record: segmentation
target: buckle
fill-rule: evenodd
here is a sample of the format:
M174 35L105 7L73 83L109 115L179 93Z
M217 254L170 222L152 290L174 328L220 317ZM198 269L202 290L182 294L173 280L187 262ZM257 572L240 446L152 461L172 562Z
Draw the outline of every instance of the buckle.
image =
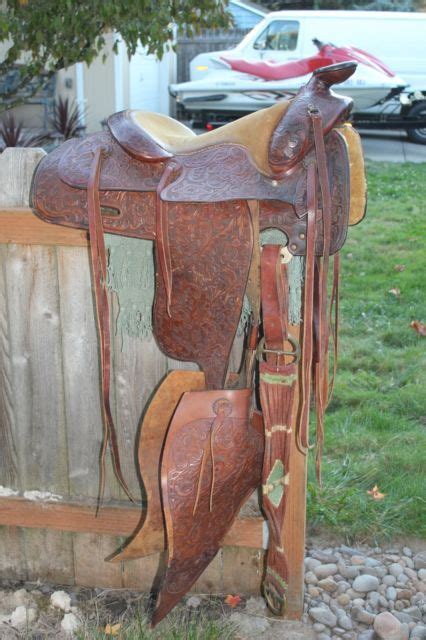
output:
M292 351L283 350L279 349L270 349L265 347L265 337L262 337L258 344L256 351L256 357L259 361L263 359L264 354L274 354L278 358L286 356L291 356L296 364L300 359L301 353L301 349L298 340L289 334L287 337L287 341L292 345L293 349Z

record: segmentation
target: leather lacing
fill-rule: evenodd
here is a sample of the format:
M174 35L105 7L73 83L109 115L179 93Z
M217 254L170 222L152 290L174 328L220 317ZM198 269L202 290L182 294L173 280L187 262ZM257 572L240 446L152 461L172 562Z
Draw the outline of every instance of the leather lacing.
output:
M314 136L315 160L308 166L307 189L307 235L304 301L304 312L302 350L301 412L296 437L296 442L299 450L305 454L310 447L309 438L309 423L311 384L313 376L316 416L316 472L318 480L321 484L321 464L324 436L324 414L332 394L337 363L338 331L339 255L333 257L333 282L329 305L328 302L328 278L330 259L331 229L331 197L321 114L312 106L309 111ZM316 221L318 212L317 187L318 182L320 187L322 202L322 217L323 237L322 257L315 257L316 233ZM330 332L333 340L334 352L333 372L331 384L328 380L328 354ZM334 328L331 327L334 310Z
M98 510L103 499L105 484L105 461L108 442L110 447L114 471L119 483L129 498L134 501L122 472L116 430L110 404L111 352L110 314L107 287L107 261L99 194L99 183L102 160L106 152L105 148L98 148L94 153L87 189L87 197L91 261L95 293L95 305L100 344L101 389L102 393L102 409L104 429L104 435L100 453L100 471L98 501Z

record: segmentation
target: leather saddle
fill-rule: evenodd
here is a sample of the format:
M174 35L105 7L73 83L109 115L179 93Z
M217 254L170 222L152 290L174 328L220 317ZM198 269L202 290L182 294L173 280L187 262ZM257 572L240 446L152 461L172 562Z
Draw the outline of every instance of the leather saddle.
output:
M346 123L352 100L335 94L330 88L351 76L357 66L351 62L319 69L293 99L250 115L214 131L196 137L189 128L164 115L128 110L109 117L107 131L65 143L42 160L33 178L32 203L35 214L47 222L89 230L100 341L105 432L102 457L109 442L117 478L126 490L109 402L110 334L104 232L154 240L156 265L156 292L153 313L153 333L162 351L172 358L199 364L200 372L173 371L162 383L144 417L139 445L139 459L148 497L146 522L115 560L138 557L167 548L167 567L152 622L159 622L191 586L217 552L243 501L262 483L265 513L272 529L265 594L272 609L281 614L285 605L286 563L279 541L285 510L285 489L289 480L289 434L295 431L298 448L307 451L310 396L313 376L319 439L318 466L322 443L322 416L326 407L330 301L327 291L329 260L343 245L349 224L356 224L365 214L365 188L361 149L356 132ZM294 256L304 256L303 323L301 350L285 319L288 296L287 268L282 246L269 245L260 252L259 235L270 228L285 234L287 262ZM249 298L252 322L247 334L244 364L238 375L226 373L245 295ZM161 547L145 543L144 534L149 528L164 531ZM257 367L263 416L251 401ZM293 407L299 358L302 407ZM334 258L332 299L337 296L338 258ZM254 364L256 349L260 357L259 365ZM103 488L103 472L101 467L100 495Z

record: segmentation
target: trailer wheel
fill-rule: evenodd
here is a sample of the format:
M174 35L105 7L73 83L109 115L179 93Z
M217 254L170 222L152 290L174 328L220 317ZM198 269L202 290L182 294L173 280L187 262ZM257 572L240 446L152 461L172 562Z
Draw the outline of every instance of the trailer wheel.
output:
M410 128L412 127L406 129L409 140L416 143L422 144L426 144L426 128ZM409 111L407 115L410 116L421 116L426 119L426 101L422 101L415 104Z

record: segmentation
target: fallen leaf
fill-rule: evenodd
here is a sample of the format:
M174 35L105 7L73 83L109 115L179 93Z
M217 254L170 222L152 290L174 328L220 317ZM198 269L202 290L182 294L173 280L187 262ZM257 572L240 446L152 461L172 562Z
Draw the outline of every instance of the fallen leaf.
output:
M105 628L105 634L112 636L117 636L121 628L121 623L118 623L114 625L107 624Z
M418 334L422 336L426 336L426 324L417 320L415 320L410 323L410 325Z
M234 595L228 594L226 597L224 602L233 608L237 607L241 602L241 597L238 595Z
M395 287L396 288L392 288L387 292L393 295L397 298L400 298L401 293L399 288Z
M401 264L398 264L394 265L394 270L398 272L401 272L405 270L405 265Z
M374 500L382 500L385 496L386 494L380 492L377 485L375 485L372 490L367 490L367 494L371 496L373 499Z

